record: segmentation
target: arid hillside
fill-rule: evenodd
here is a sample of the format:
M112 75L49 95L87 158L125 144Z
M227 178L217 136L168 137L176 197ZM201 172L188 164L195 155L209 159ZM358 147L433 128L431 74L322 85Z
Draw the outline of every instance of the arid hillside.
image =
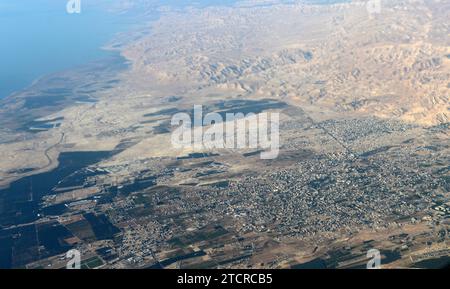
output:
M395 118L426 126L449 122L450 68L449 1L381 1L380 9L370 9L366 1L331 5L290 5L276 4L260 6L249 4L226 8L195 9L181 12L173 11L165 13L161 19L150 26L151 33L126 47L124 55L133 62L133 71L130 77L136 83L142 83L142 78L153 87L179 87L180 93L208 88L220 89L231 94L238 92L249 97L273 97L287 100L294 104L316 107L346 114L367 114L385 118Z

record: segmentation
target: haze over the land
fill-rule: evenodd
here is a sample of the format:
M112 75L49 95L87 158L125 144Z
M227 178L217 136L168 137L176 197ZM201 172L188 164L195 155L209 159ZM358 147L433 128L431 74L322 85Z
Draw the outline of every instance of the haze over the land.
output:
M96 105L83 104L59 106L55 109L50 106L29 109L21 99L27 95L39 94L38 85L19 96L4 101L0 111L6 125L3 129L18 127L41 117L49 119L59 116L65 117L60 128L37 134L23 141L13 141L2 144L1 170L4 178L9 170L19 167L44 167L47 161L43 151L60 138L60 131L66 134L63 142L73 144L77 148L94 150L113 146L128 134L111 134L106 141L97 136L110 131L125 130L140 120L142 115L162 105L169 96L182 96L185 103L201 103L206 100L240 97L255 99L274 98L299 107L319 118L372 116L403 121L424 126L431 126L448 122L450 65L449 34L449 1L382 1L381 10L373 12L367 9L366 2L339 3L330 5L280 4L275 2L244 1L231 6L180 9L162 8L159 20L151 22L133 33L125 34L110 45L120 52L130 63L129 68L118 76L121 84L96 93L89 91L89 97L99 100ZM122 5L115 5L114 9L133 9L147 7L154 13L155 2L124 1ZM3 140L15 139L14 132L9 132ZM87 94L78 88L79 94Z
M135 13L136 24L131 31L117 35L106 47L121 55L44 77L25 90L0 101L0 188L1 227L6 232L16 225L40 226L54 220L44 209L65 206L55 222L66 227L90 218L85 212L108 216L121 238L86 238L71 231L70 244L89 244L85 251L95 255L95 249L108 246L117 253L118 260L104 264L114 268L147 266L200 248L206 252L189 265L244 267L287 267L319 257L327 256L334 260L334 248L350 247L351 256L365 256L366 241L399 255L388 267L407 267L431 256L444 256L448 253L449 175L450 61L450 0L382 1L379 7L368 6L366 1L243 1L161 6L160 1L124 0L111 7L115 13ZM203 105L207 111L280 111L280 156L272 161L261 161L254 150L202 150L176 149L171 143L171 116L178 112L190 112L194 105ZM26 253L11 264L38 266ZM348 267L355 264L341 259L334 267ZM102 151L99 157L83 158L84 154ZM37 184L43 178L51 185ZM57 263L49 253L47 261ZM136 263L126 261L132 255ZM84 164L87 158L96 162Z
M298 5L266 5L259 8L257 0L254 8L251 4L225 8L194 9L186 13L168 12L152 25L151 34L127 46L123 54L133 62L132 72L142 79L172 89L179 87L183 90L216 87L229 94L239 93L252 97L275 97L303 106L322 107L345 114L368 114L385 118L394 118L427 126L449 122L449 68L448 1L384 1L379 11L370 12L364 2L320 6Z

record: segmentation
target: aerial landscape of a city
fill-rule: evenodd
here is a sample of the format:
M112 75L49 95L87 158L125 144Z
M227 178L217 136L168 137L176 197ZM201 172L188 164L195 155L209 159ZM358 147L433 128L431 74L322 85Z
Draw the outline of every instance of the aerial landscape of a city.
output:
M12 39L0 49L0 150L0 269L57 269L73 267L88 269L286 269L447 268L450 264L450 0L243 0L239 1L71 0L58 1L36 0L33 9L18 1L0 0L0 21L2 38ZM34 14L33 22L23 27L13 22L26 13Z

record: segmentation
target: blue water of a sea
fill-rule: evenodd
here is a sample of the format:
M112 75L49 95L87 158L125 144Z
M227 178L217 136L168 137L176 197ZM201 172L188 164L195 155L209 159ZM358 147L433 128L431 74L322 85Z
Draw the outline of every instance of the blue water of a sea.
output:
M35 79L48 74L78 66L108 56L110 52L100 48L110 41L116 33L126 31L134 20L128 15L111 12L111 7L119 1L113 0L81 0L81 14L68 14L66 8L68 0L0 0L0 99L31 84ZM236 0L201 0L197 1L181 0L170 0L162 1L148 0L156 7L162 5L183 7L193 4L194 6L225 5L233 4Z
M4 97L31 84L33 80L43 75L63 70L104 57L110 52L99 48L113 38L114 34L123 30L130 21L120 16L116 13L108 12L107 5L99 4L94 0L81 0L82 9L80 14L68 14L66 8L67 0L0 0L0 98Z

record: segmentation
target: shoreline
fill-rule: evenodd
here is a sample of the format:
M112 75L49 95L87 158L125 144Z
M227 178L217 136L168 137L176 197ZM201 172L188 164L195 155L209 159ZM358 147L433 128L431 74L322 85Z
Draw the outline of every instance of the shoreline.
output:
M0 90L0 104L5 99L19 95L28 90L40 81L53 75L67 72L111 56L115 52L107 46L122 33L127 33L133 28L134 20L133 15L126 10L110 9L109 4L103 3L88 3L82 14L70 15L65 10L65 5L36 1L31 8L24 7L19 3L10 5L6 12L4 21L7 27L9 23L21 23L14 31L13 37L7 46L1 49L3 56L2 60L6 60L5 67L12 67L0 72L4 89ZM26 47L34 47L38 48L37 52L30 51ZM1 30L8 37L10 32ZM29 11L36 6L36 11Z

